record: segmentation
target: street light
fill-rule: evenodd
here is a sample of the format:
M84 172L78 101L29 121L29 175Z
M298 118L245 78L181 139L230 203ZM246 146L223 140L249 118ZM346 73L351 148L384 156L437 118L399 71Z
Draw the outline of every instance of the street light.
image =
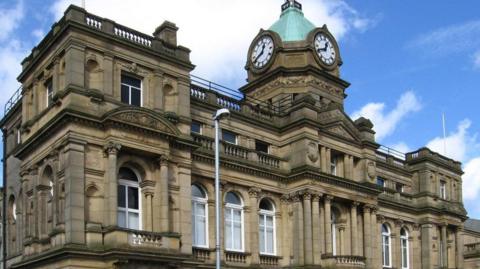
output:
M219 181L220 183L219 174L219 129L220 131L219 125L219 121L224 118L226 118L230 115L230 111L225 108L216 111L213 118L215 125L215 221L216 227L215 225L216 243L216 269L220 269L220 196Z

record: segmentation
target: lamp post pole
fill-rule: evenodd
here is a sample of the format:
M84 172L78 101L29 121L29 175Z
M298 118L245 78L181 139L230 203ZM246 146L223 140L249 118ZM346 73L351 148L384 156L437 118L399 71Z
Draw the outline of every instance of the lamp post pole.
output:
M220 264L221 260L220 253L221 248L220 239L220 192L219 163L219 130L220 132L219 121L223 118L227 117L231 114L228 109L220 109L216 111L216 112L213 118L215 125L215 225L216 245L215 243L216 251L216 269L220 269Z

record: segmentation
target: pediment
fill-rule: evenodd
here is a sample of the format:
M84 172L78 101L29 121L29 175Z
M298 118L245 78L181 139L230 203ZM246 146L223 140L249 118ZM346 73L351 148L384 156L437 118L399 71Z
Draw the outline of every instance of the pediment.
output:
M357 128L351 119L342 111L338 109L334 109L326 111L319 113L318 119L324 127L322 131L342 137L348 140L355 141L360 141L360 136L359 132Z
M161 115L153 111L142 108L128 106L130 107L121 107L109 112L104 115L103 122L112 121L116 122L129 125L140 128L147 129L158 132L174 136L178 136L180 132L170 121Z

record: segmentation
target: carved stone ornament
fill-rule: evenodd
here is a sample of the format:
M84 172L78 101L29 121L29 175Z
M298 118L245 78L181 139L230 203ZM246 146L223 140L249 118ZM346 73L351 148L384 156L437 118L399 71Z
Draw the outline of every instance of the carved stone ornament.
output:
M307 155L310 161L314 163L318 161L319 157L318 146L316 143L312 142L309 142L307 148Z
M258 198L260 193L261 193L261 189L259 188L253 187L248 190L248 193L251 198Z
M178 134L178 130L166 119L160 116L156 116L152 114L137 108L130 108L130 107L126 110L119 110L114 112L107 117L107 119L118 121L123 123L127 123L141 127L145 127L176 136Z
M108 155L115 154L113 155L117 155L121 148L121 145L117 143L112 142L108 142L107 145L104 146L105 153Z
M328 132L330 132L336 134L349 140L354 140L354 139L343 127L339 126L335 126L325 130Z
M371 161L370 160L367 164L367 173L368 177L372 180L375 179L376 175L376 171L375 164Z

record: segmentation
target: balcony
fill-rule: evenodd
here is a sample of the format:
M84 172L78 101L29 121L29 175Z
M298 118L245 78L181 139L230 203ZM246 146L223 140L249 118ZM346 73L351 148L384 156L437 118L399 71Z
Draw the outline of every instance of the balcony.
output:
M480 242L477 243L465 244L464 251L464 257L467 258L480 258Z
M322 260L324 261L324 265L327 266L333 266L339 268L365 268L365 257L359 256L339 255L340 256L326 255L322 255Z

